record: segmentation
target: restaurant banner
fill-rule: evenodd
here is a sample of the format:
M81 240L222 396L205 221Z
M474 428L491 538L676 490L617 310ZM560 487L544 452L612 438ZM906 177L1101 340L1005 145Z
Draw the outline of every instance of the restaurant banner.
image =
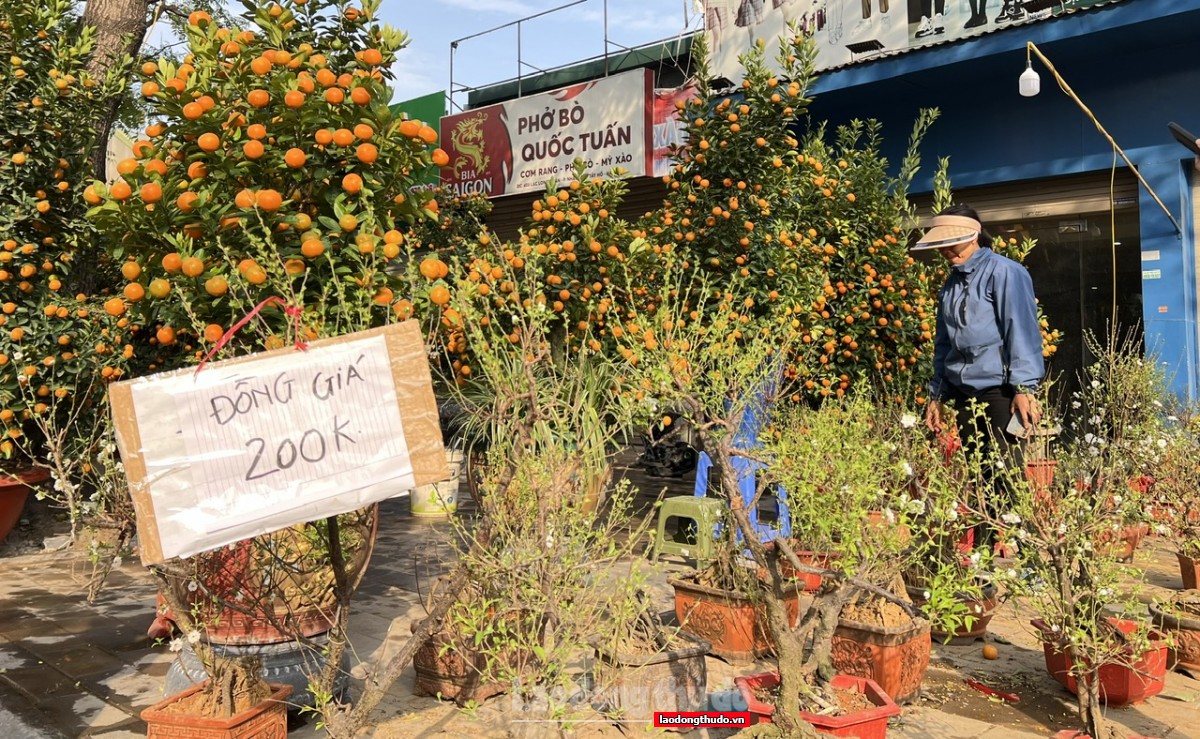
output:
M571 179L573 162L579 158L585 163L587 176L605 176L617 167L623 168L625 176L645 176L650 170L652 69L640 69L445 117L441 121L441 141L450 163L442 169L441 184L460 195L476 193L490 197L541 190L551 179L561 182Z
M958 40L1103 4L1110 0L1062 0L1035 12L1027 11L1022 0L705 0L705 24L711 57L710 66L713 76L740 82L743 74L737 58L762 38L769 43L768 63L773 62L776 40L793 20L802 30L812 33L817 46L816 70L821 71L884 54L910 50L935 43Z

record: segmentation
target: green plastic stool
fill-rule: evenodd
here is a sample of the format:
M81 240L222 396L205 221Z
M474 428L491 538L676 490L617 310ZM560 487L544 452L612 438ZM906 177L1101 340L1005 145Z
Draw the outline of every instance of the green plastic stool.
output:
M713 533L715 526L723 520L726 506L725 502L721 499L688 495L665 498L659 510L654 553L655 559L665 554L695 559L698 565L702 566L712 559L714 550ZM693 521L696 526L696 544L689 544L668 540L665 532L667 520L671 518L681 518Z

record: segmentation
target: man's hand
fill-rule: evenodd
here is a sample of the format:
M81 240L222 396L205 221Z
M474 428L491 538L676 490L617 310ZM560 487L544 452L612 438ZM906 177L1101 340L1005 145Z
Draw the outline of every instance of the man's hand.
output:
M939 432L943 430L942 405L940 401L931 399L927 406L925 417L926 427L935 432Z
M1034 395L1030 393L1019 393L1014 396L1011 407L1011 412L1019 418L1026 431L1030 431L1037 425L1040 420L1042 415L1041 410L1037 403Z

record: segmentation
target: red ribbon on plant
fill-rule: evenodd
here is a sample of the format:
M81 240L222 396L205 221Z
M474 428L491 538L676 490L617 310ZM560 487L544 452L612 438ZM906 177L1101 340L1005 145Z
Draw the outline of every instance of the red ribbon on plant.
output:
M301 328L300 319L303 312L300 308L288 305L283 299L277 296L271 296L258 304L227 331L221 337L198 365L196 373L200 371L209 360L232 339L233 335L252 320L256 315L269 305L276 304L283 306L285 314L292 317L295 337L295 349L303 351L307 349L307 343L301 340Z

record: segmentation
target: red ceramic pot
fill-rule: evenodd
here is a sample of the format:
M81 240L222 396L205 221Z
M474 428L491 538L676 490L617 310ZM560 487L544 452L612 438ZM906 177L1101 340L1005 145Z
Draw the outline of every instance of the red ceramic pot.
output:
M1152 646L1130 665L1110 663L1102 665L1098 671L1101 685L1100 700L1111 708L1139 703L1161 692L1165 686L1165 676L1167 669L1167 646L1158 632L1152 632ZM1077 693L1078 686L1075 676L1070 672L1075 659L1069 649L1060 649L1053 639L1053 633L1042 619L1036 619L1031 622L1043 636L1043 647L1046 665L1052 677L1072 693ZM1124 633L1132 633L1137 630L1138 624L1130 620L1112 618L1108 620Z
M781 573L785 578L794 579L798 587L807 592L814 592L821 588L823 578L819 574L797 571L788 561L781 561L780 565ZM801 563L829 570L833 555L827 552L819 552L799 550L794 552Z
M1057 465L1057 460L1041 459L1043 460L1031 460L1026 462L1025 473L1026 478L1033 486L1035 490L1045 492L1053 482L1054 475Z
M886 739L888 719L901 713L901 709L874 681L867 678L837 675L829 683L834 690L854 690L865 695L875 708L838 716L824 716L801 711L800 717L823 734L839 737L856 737L860 739ZM769 672L735 678L735 684L745 700L753 723L772 723L775 707L758 699L755 695L755 689L772 689L780 683L779 673Z
M332 568L323 565L307 566L296 562L284 568L270 566L270 555L262 554L251 540L244 540L229 546L197 554L193 559L197 579L204 584L203 588L189 588L185 578L171 578L177 599L193 606L193 618L205 627L206 639L212 643L230 645L273 644L293 641L298 637L310 638L329 631L337 617ZM345 553L351 587L356 589L364 574L372 553L378 530L378 503L353 513L342 514L348 523L355 516L354 528L362 532L362 539ZM156 607L156 617L147 633L152 639L169 636L174 617L160 594ZM296 526L267 535L288 543L300 552L304 535ZM254 606L246 609L229 606L239 601L239 593L246 593L245 602ZM269 598L259 594L264 592L272 594Z
M49 470L42 468L37 468L12 475L0 475L0 542L4 541L18 523L32 485L45 481L49 478Z
M292 685L270 684L272 692L270 698L260 704L230 718L220 719L207 717L188 712L185 706L188 699L203 689L206 682L171 696L143 711L140 718L147 723L147 739L177 739L183 737L190 739L242 739L246 737L287 737L287 705L286 700L292 691Z

